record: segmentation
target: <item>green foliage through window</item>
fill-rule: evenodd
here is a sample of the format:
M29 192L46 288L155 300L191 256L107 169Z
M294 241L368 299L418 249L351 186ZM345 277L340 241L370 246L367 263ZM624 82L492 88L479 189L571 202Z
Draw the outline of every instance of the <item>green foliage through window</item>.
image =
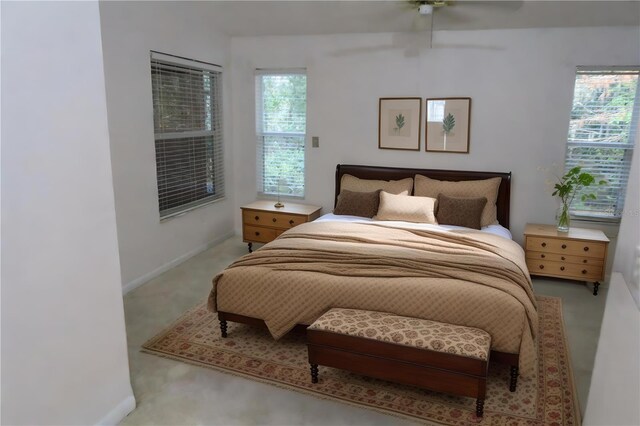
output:
M151 74L156 162L158 199L160 218L167 217L224 197L224 179L222 117L222 70L215 66L204 65L200 62L180 60L177 64L172 56L153 52L151 62Z
M598 180L605 180L608 184L579 191L571 207L571 212L575 215L605 218L620 218L623 207L632 154L634 146L640 106L638 90L638 70L604 71L579 70L576 76L573 102L568 136L565 172L579 166Z
M304 197L306 117L306 75L301 73L286 73L278 74L264 73L256 76L256 105L259 166L258 175L258 184L259 192L266 194L280 194L298 197Z

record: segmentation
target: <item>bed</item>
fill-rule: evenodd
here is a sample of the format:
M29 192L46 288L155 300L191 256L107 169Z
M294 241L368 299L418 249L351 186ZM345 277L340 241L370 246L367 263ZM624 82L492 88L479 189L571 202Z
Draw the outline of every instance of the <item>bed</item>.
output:
M319 220L293 228L274 241L251 254L244 256L214 278L209 301L210 310L217 313L225 336L227 321L244 323L268 328L275 339L294 329L310 324L330 308L339 307L388 312L400 315L480 328L492 335L491 360L519 367L521 375L529 375L534 371L537 316L533 292L522 249L508 238L511 173L455 171L346 165L336 167L335 200L337 204L343 176L348 175L361 179L396 180L420 175L443 181L458 181L500 178L496 203L497 231L460 229L435 229L401 223L342 218L326 215Z

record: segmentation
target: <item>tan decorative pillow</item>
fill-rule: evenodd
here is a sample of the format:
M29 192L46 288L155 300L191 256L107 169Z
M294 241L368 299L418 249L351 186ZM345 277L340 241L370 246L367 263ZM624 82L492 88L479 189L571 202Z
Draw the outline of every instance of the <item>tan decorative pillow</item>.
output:
M423 223L437 224L435 213L434 214L436 199L433 198L391 194L383 191L380 194L380 202L377 215L375 219L380 220L396 220Z
M438 208L436 216L438 223L442 225L453 225L476 229L481 229L481 217L487 201L486 197L476 198L467 198L449 197L443 194L439 194L437 199L438 203Z
M350 215L371 218L377 214L380 198L379 196L380 190L369 192L354 192L347 190L342 190L338 198L337 204L333 213L337 215Z
M341 192L344 190L348 190L354 192L370 192L378 190L382 190L394 194L399 194L406 191L406 194L411 194L413 186L413 178L392 181L376 180L361 179L350 175L346 174L341 177Z
M482 227L497 223L497 209L496 204L501 178L497 177L483 180L461 181L456 182L435 180L421 175L415 175L415 191L413 195L437 198L440 193L450 197L476 198L485 197L487 202L482 213L481 222Z

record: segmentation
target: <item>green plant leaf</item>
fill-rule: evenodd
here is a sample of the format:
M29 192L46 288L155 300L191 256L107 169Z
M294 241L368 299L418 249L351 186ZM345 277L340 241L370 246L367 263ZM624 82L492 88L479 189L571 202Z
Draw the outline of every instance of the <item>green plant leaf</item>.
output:
M395 117L396 125L398 130L402 129L404 127L405 123L405 117L402 115L404 114L399 114L399 115Z
M450 113L444 118L443 123L443 131L447 134L449 134L451 130L455 127L455 120L454 116Z

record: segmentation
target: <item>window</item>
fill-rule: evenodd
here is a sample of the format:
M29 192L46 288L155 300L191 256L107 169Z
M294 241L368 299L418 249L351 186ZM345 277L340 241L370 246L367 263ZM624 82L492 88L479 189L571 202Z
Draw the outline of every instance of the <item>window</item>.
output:
M584 189L586 193L596 192L596 199L582 202L578 193L571 207L571 213L578 217L609 219L620 219L622 211L638 123L640 104L640 92L638 88L639 69L635 68L605 69L595 69L579 68L576 75L573 103L570 122L565 167L566 171L579 165L586 171L594 175L597 181L603 179L607 181L606 185Z
M151 69L158 195L160 218L166 218L224 197L223 143L222 124L222 69L214 65L155 52L151 52Z
M256 71L256 124L258 159L258 192L266 195L279 194L295 197L304 197L305 183L305 149L306 127L306 75L304 70L271 71L260 70Z

